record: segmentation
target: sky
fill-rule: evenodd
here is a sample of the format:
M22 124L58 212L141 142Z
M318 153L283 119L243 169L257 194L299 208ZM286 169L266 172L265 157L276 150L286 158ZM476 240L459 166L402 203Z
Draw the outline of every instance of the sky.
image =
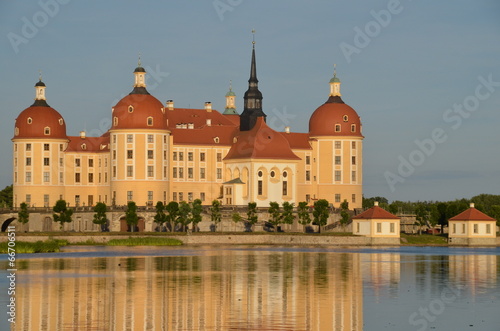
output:
M279 131L289 125L294 132L307 132L309 119L314 110L327 100L334 64L342 84L342 99L357 111L363 124L363 189L365 197L384 196L391 201L448 200L471 197L481 193L500 194L500 2L493 0L466 1L462 0L379 0L362 2L333 0L257 0L127 1L40 0L36 1L0 1L0 152L0 188L12 184L12 140L16 115L32 104L40 69L46 86L47 103L65 117L68 135L77 135L84 129L90 137L100 135L109 128L111 107L132 89L133 73L140 53L142 64L148 72L148 91L163 102L172 98L176 107L202 108L205 101L211 101L215 109L223 111L230 80L237 97L237 111L242 112L244 92L247 88L254 28L259 88L263 94L263 107L271 127Z

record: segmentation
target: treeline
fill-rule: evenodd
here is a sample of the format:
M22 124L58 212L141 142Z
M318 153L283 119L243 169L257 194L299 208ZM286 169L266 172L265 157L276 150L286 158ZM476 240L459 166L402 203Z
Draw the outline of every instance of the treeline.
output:
M11 184L10 186L6 186L4 189L0 191L0 208L12 208L13 198L13 187Z
M368 208L372 207L375 201L379 201L379 206L396 215L415 215L418 222L424 225L429 224L432 226L447 226L448 220L469 208L471 203L475 203L475 208L497 220L497 223L500 227L500 195L485 194L481 194L468 199L459 199L451 201L428 201L406 202L397 200L390 203L385 197L379 197L363 198L363 208Z

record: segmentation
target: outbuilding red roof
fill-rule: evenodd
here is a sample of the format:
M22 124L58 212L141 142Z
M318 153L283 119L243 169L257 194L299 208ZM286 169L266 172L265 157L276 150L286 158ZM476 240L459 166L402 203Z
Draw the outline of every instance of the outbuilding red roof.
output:
M353 217L352 219L398 219L400 218L378 206L374 206L360 214Z
M480 220L489 221L495 221L495 219L485 214L473 207L471 207L463 212L449 219L449 221L474 221Z
M70 136L68 137L70 140L67 147L66 152L93 153L105 152L109 152L109 135L98 137L87 137L83 138L80 136Z

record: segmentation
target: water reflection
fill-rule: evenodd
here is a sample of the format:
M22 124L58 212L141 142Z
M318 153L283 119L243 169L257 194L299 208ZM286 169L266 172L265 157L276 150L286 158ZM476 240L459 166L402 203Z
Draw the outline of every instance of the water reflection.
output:
M24 269L19 271L18 301L20 306L15 330L57 330L72 329L113 330L363 330L363 303L360 253L321 253L254 250L221 250L199 249L199 255L189 256L101 257L69 259L36 259L24 260Z

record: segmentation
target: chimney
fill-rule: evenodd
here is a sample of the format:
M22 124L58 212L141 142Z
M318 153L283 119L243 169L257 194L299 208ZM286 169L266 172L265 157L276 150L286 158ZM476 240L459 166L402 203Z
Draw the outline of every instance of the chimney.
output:
M211 119L207 118L206 120L206 124L207 126L211 126Z
M374 204L374 206L379 206L379 202L377 201L375 201Z
M212 110L212 106L211 102L205 102L205 109L207 112L211 112Z
M285 126L285 133L290 133L290 127L289 126Z
M474 203L470 203L470 208L475 208L475 204Z
M166 106L168 110L174 110L174 104L173 100L167 100L166 102Z
M86 132L84 131L80 131L80 137L81 139L85 139L86 137Z

